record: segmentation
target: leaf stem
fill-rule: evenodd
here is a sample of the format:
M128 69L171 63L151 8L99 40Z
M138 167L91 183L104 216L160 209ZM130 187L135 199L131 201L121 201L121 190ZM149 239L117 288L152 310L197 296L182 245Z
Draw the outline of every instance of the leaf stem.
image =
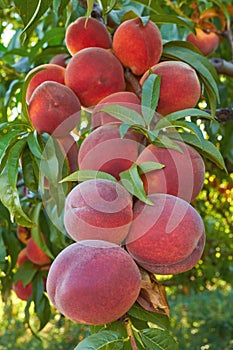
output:
M129 337L132 348L132 350L138 350L135 340L132 330L131 325L131 323L128 317L126 316L124 320L124 324L128 335Z

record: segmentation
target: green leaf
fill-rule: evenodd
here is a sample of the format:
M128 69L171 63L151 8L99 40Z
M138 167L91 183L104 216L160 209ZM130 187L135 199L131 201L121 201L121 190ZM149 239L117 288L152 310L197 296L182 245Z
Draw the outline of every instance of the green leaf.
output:
M34 224L31 220L24 212L21 206L18 190L17 190L16 186L11 186L9 182L7 165L6 166L0 176L0 189L1 187L0 195L0 199L4 205L9 211L13 222L14 218L18 225L24 226L27 227L32 227L35 225Z
M32 280L36 274L38 270L38 266L37 269L34 264L30 261L26 261L19 266L14 276L14 283L18 281L22 281L24 286L28 285Z
M121 183L127 190L129 192L145 203L149 205L154 205L153 202L148 199L146 195L143 183L140 177L137 164L133 164L128 170L124 171L119 174Z
M149 127L152 120L154 116L155 110L157 106L159 98L161 77L155 74L150 74L143 85L142 90L142 103L141 101L142 107L142 113L148 127Z
M143 342L146 346L148 349L159 350L178 350L179 348L178 344L176 341L167 330L164 330L156 328L149 328L141 331L141 337Z
M150 322L159 327L164 329L165 328L169 327L169 319L167 316L157 313L148 311L144 309L136 303L135 303L127 313L129 316L133 316L135 318L143 321Z
M132 125L130 124L121 124L119 129L120 133L120 137L123 138L129 129Z
M79 170L69 175L60 181L60 183L62 183L68 181L75 181L82 182L87 180L98 179L104 179L112 181L117 182L116 178L109 174L105 172L93 170Z
M145 162L138 165L138 171L140 175L143 174L145 174L151 171L162 169L164 166L163 164L155 162Z
M10 127L8 123L8 127L6 127L0 128L0 141L1 139L0 146L0 164L7 152L8 148L19 136L21 132L21 130L12 130L11 132ZM6 132L5 134L3 133Z
M29 190L35 193L39 192L38 191L38 186L39 170L37 164L33 155L30 151L28 147L25 147L23 152L21 156L22 172L25 185Z
M41 159L42 155L42 150L38 140L38 136L36 131L30 133L27 139L28 145L31 152L36 158Z
M44 328L44 326L48 323L51 314L50 303L47 296L45 295L44 290L45 289L43 276L41 274L37 274L36 278L33 281L33 288L32 286L33 292L33 297L35 305L35 310L36 314L39 319L40 323L39 328L37 331L39 331Z
M174 112L169 114L165 116L166 119L170 121L182 119L189 116L190 117L196 117L210 120L214 120L213 116L206 112L197 108L189 108L191 109L186 109ZM162 119L160 121L164 119L162 117Z
M123 348L123 340L117 332L110 331L106 330L104 330L94 334L93 334L89 336L79 343L74 349L75 350L122 350Z
M90 16L94 6L94 0L87 0L87 7L86 18L88 19Z
M13 187L16 186L17 181L18 177L19 163L20 157L23 150L27 141L26 138L24 138L17 141L11 148L8 153L7 165L8 171L9 184Z
M179 146L175 141L174 143L174 139L171 138L171 133L168 133L169 136L168 136L164 134L159 135L159 137L152 143L155 145L159 147L162 147L174 149L181 153L183 153L183 152ZM178 136L182 133L176 133L177 138L178 140L182 138Z
M130 109L126 107L115 104L110 104L112 105L105 106L102 108L101 109L99 112L105 112L109 114L118 119L124 123L129 124L136 124L141 126L145 126L145 122L143 118L139 113L134 110Z

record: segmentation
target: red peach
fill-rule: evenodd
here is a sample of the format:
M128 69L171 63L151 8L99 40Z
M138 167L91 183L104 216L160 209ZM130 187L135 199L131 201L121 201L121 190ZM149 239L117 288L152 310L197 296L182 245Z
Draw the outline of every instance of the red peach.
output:
M25 286L24 286L22 281L20 280L13 284L13 289L17 296L19 298L26 301L29 299L32 294L32 284L31 282Z
M77 52L85 48L92 47L99 47L105 49L111 48L112 44L112 40L110 35L105 25L96 19L91 17L87 19L86 17L81 17L73 22L67 27L65 39L67 48L71 55L73 55Z
M189 203L178 197L166 194L154 194L147 197L154 203L153 207L139 201L134 205L134 220L127 238L126 243L127 250L140 266L153 273L158 274L177 274L189 270L197 264L203 252L205 241L205 231L202 219L198 213Z
M120 60L124 66L130 68L135 75L141 75L145 73L148 69L156 64L160 59L162 52L162 39L161 34L156 24L149 20L145 26L142 22L140 18L133 18L125 21L119 25L114 34L113 39L113 50L116 55Z
M75 186L66 198L64 214L64 223L68 233L76 241L91 239L97 240L98 239L108 241L114 243L119 244L124 240L128 233L133 216L132 206L133 206L131 195L127 192L125 188L119 184L108 180L97 179L95 180L87 180Z
M139 294L141 281L140 273L138 267L128 253L118 245L100 240L87 240L72 244L59 253L52 264L48 274L47 283L47 289L48 295L51 301L60 312L72 321L84 324L100 325L112 322L120 318L129 310L136 300Z
M219 45L219 37L216 33L212 32L208 33L199 28L196 28L196 34L192 33L188 34L186 41L190 42L191 43L199 49L204 56L207 56L214 52L218 47Z
M28 104L34 90L42 83L46 81L54 81L61 84L65 85L65 68L60 66L56 64L48 63L49 64L45 64L35 67L34 69L30 70L25 79L26 81L31 75L32 77L27 88L26 95L26 100Z
M33 237L31 237L28 242L27 246L26 247L26 253L29 260L35 264L40 266L45 265L47 265L51 263L51 259L37 244L34 240ZM45 238L42 234L42 238L45 243Z
M165 61L159 63L155 65L141 77L140 84L142 85L148 77L151 72L160 76L161 76L161 82L159 100L156 112L164 116L168 114L176 111L195 107L200 97L201 93L201 86L197 75L195 70L189 65L183 62L179 61Z
M62 54L58 54L51 58L50 62L48 63L53 64L55 64L63 67L66 68L67 64L67 60L69 57L70 56L66 53L60 53Z
M124 71L122 66L118 59L108 50L96 47L90 47L82 50L76 53L71 59L66 69L65 80L66 85L74 91L80 100L82 106L87 107L94 106L105 97L115 92L123 91L125 88Z
M30 234L30 229L26 227L24 227L20 225L17 228L17 236L20 241L25 244L27 244L27 242L30 237L31 233Z

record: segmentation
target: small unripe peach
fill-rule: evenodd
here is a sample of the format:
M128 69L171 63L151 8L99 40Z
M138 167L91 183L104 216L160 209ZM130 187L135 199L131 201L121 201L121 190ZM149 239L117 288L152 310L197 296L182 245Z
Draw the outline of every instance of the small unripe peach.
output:
M91 17L87 19L86 17L81 17L73 22L67 27L65 39L67 48L71 55L73 55L77 52L85 48L92 47L100 47L106 49L111 48L112 44L112 40L110 35L105 25L96 19Z
M102 48L94 47L90 47L82 50L76 53L71 59L66 69L65 80L66 85L74 91L80 100L82 106L86 107L95 106L100 100L113 93L125 90L124 70L119 60L113 55L111 51Z
M204 56L207 56L214 52L218 47L219 45L219 37L216 33L212 32L208 33L199 28L196 28L196 34L192 33L188 34L187 38L185 39L189 42L190 42L199 49Z
M115 244L100 240L86 240L72 244L59 253L53 262L49 271L47 281L47 289L48 295L51 301L60 312L72 321L84 324L101 325L115 321L121 317L129 310L136 300L139 294L141 281L140 273L136 264L126 251L119 246Z
M124 21L116 30L113 37L113 50L116 55L120 60L124 66L130 68L132 72L136 75L141 75L145 73L150 67L155 65L159 60L161 56L162 52L162 39L161 34L156 24L149 20L144 26L140 18L135 18L128 20Z
M26 81L31 75L32 77L28 85L26 93L26 100L28 104L32 94L37 87L42 83L46 81L54 81L61 84L65 84L65 68L56 64L48 63L49 64L44 64L36 67L30 71L27 75L25 79Z
M160 76L161 76L161 82L159 100L156 112L164 116L170 113L180 110L195 107L200 97L201 93L201 86L197 75L195 70L189 65L183 62L179 61L166 61L158 63L154 66L141 77L140 84L142 85L148 77L151 72Z
M72 129L74 129L80 118L81 106L79 100L73 91L66 86L52 81L41 83L35 90L30 98L28 110L29 110L29 116L32 124L39 134L45 132L56 137L62 137L67 136Z

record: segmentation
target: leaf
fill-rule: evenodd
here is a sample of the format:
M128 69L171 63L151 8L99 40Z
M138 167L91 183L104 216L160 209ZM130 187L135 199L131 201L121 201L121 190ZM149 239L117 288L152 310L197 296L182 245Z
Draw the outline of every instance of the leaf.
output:
M8 153L7 165L8 171L9 184L13 187L16 186L17 181L18 177L19 162L21 154L24 148L27 141L26 138L24 138L22 139L17 141L11 148Z
M34 267L36 266L30 261L26 261L20 265L17 270L14 276L14 283L18 281L22 281L24 286L28 285L32 280L36 274L38 270L38 267Z
M129 192L145 203L149 205L154 205L153 202L148 199L146 195L143 183L140 177L137 164L133 164L128 170L124 171L119 174L121 183L127 190Z
M213 116L206 112L197 108L189 108L191 109L186 109L174 112L167 115L163 118L160 121L164 119L165 118L170 121L182 119L189 116L189 117L193 117L196 116L196 117L205 119L214 120Z
M142 102L141 100L142 108L142 113L146 123L148 127L149 127L152 120L154 116L156 107L158 103L160 91L160 87L161 77L155 74L150 74L143 85L142 90Z
M169 319L167 316L157 313L148 311L141 307L139 304L135 303L130 309L127 313L128 315L140 320L152 323L155 325L156 325L161 328L165 328L169 327L170 321L169 323Z
M121 124L119 129L120 133L120 137L123 138L129 129L132 125L130 124Z
M104 330L97 333L91 335L86 338L77 345L74 349L75 350L119 350L123 349L123 340L119 335L118 333L113 331Z
M75 181L82 182L87 180L98 179L104 179L112 181L117 182L116 178L109 174L105 172L93 170L79 170L69 175L60 181L60 183L62 183L68 181Z
M86 17L87 21L90 16L94 6L94 0L87 0L87 8Z
M151 171L162 169L164 166L163 164L156 162L148 162L150 161L142 163L139 165L138 166L138 171L140 175L143 174L145 174Z
M149 328L141 331L141 337L143 342L147 347L148 349L159 350L178 350L179 348L178 344L176 341L170 334L167 330L164 330L156 328Z
M38 141L37 134L37 132L35 131L31 133L30 133L27 139L28 145L31 152L36 158L41 159L42 155L42 150L40 145Z
M129 124L136 124L141 126L145 126L145 122L143 118L139 113L134 110L130 109L126 107L115 104L111 104L111 105L104 106L102 109L97 112L105 112L109 114L118 119L124 123Z
M40 324L37 330L37 332L44 328L44 326L48 323L51 314L50 303L47 296L45 295L44 290L45 289L44 282L44 277L40 274L38 273L36 277L33 281L32 289L33 291L33 297L35 305L35 311L38 318L39 318Z
M164 134L159 135L159 137L152 143L155 145L159 147L169 148L174 149L181 153L183 153L183 152L180 147L176 142L175 143L173 138L172 140L171 133L168 133L169 136L168 136ZM182 138L178 136L182 133L176 133L176 136L178 140ZM173 132L172 136L174 134Z
M28 147L25 147L23 152L21 156L22 172L25 186L31 191L35 193L39 192L38 191L38 184L39 170L37 164L33 155L30 151Z
M9 182L7 166L6 166L0 176L0 189L1 187L0 195L0 199L5 207L9 210L11 217L11 218L13 222L14 218L18 225L24 226L27 227L32 227L35 225L34 224L31 220L24 212L21 206L18 192L16 187L15 186L11 186Z
M1 139L0 146L0 164L3 159L3 158L7 152L9 145L11 145L19 136L21 132L21 130L14 130L10 131L10 127L8 124L8 128L6 128L3 126L0 131L0 141ZM6 132L5 134L3 133Z

